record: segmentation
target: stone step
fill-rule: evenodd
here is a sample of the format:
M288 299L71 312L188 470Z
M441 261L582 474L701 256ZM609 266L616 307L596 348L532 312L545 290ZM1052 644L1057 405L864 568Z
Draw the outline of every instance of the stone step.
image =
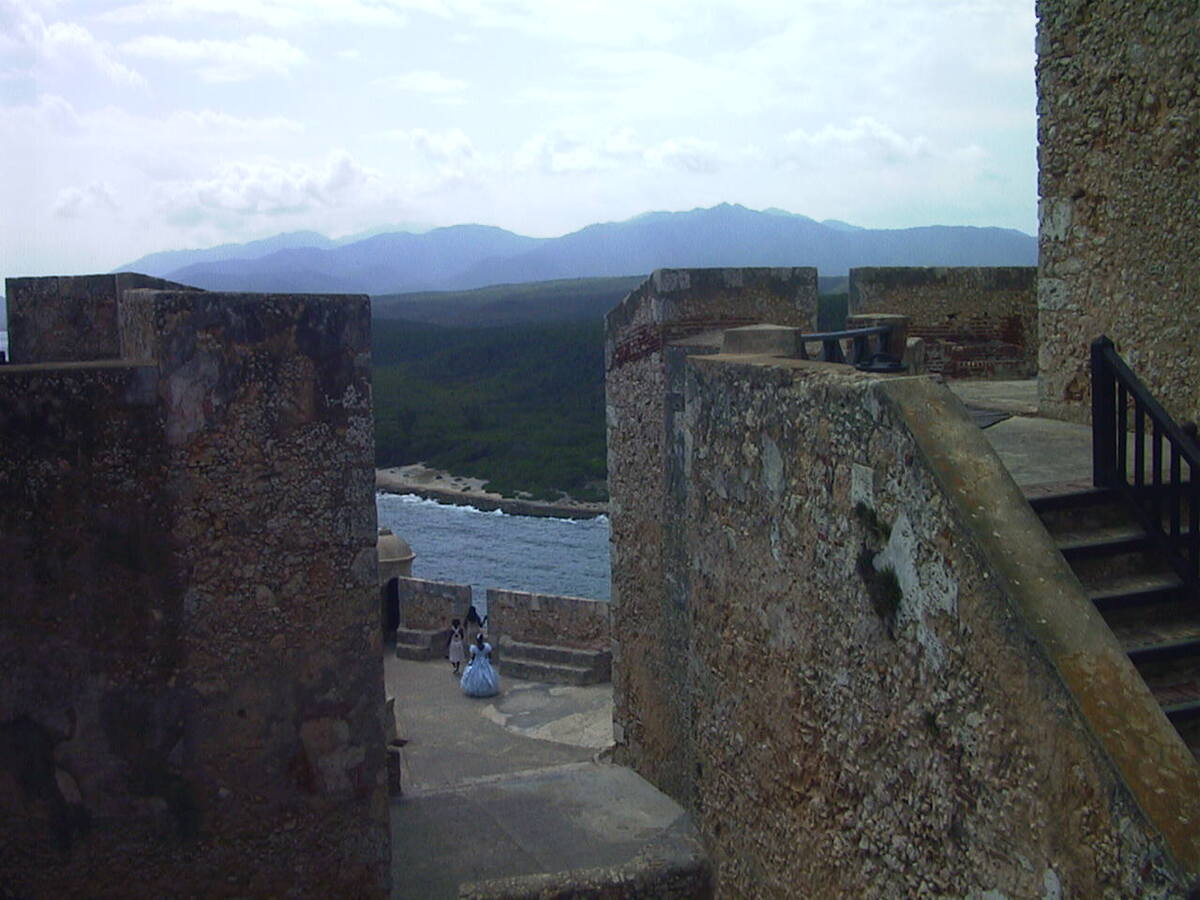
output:
M509 659L513 657L533 661L541 661L558 664L587 667L602 664L602 657L612 658L609 650L593 650L516 641L502 636L499 645Z
M1092 584L1088 590L1089 596L1096 608L1103 613L1134 608L1145 610L1184 599L1184 584L1174 572L1164 570L1153 572L1140 571L1110 578L1106 581Z
M609 667L582 666L523 659L506 656L499 668L503 676L529 681L580 686L608 682L611 678L611 671Z
M400 658L420 661L435 660L446 656L449 633L446 629L427 630L411 629L401 627L396 630L396 656Z
M1108 526L1131 521L1131 513L1115 492L1109 489L1088 488L1040 495L1030 498L1030 503L1052 535L1064 531Z

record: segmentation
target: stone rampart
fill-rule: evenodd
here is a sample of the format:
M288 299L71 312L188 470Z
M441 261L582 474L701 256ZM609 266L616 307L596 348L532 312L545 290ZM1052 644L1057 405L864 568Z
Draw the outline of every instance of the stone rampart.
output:
M849 313L899 313L909 317L909 335L924 339L926 370L954 378L1028 378L1037 373L1038 348L1037 269L1033 267L864 267L849 270Z
M0 866L7 888L23 896L172 896L183 890L209 896L386 895L390 878L383 710L382 652L378 627L369 354L369 305L366 297L219 294L179 290L125 290L117 295L116 321L137 321L138 362L0 366L0 595L6 598L0 613ZM52 307L60 278L9 286L9 297L32 296ZM9 325L14 347L40 346L24 336L29 320L18 314ZM93 356L95 345L55 340L64 353ZM64 303L73 308L78 283L71 279Z
M1194 3L1171 0L1038 0L1039 265L1040 359L1039 397L1042 413L1083 421L1089 416L1088 345L1101 334L1108 334L1134 370L1177 419L1200 419L1200 354L1195 350L1200 330L1200 104L1200 20Z
M521 642L589 650L608 650L610 646L610 604L603 601L567 596L541 594L511 590L487 589L489 634L495 643L504 638Z
M678 799L690 792L692 764L685 751L691 726L687 708L671 700L681 694L683 669L680 665L681 586L665 562L685 552L676 525L678 489L669 477L667 459L683 451L674 423L677 410L682 408L682 361L688 353L719 348L722 328L764 322L812 329L817 309L817 270L807 269L659 270L606 316L606 410L611 532L614 711L614 733L619 743L637 748L641 774ZM645 676L632 690L621 685L620 659ZM673 343L694 345L684 350Z
M472 588L468 585L434 581L411 577L398 577L400 620L401 628L424 631L444 630L448 632L452 618L465 619L467 611L472 601Z
M621 653L615 685L627 735L639 735L684 718L692 727L668 746L625 738L617 755L646 775L672 771L659 752L690 761L679 796L690 802L713 856L721 895L968 896L994 891L1008 896L1176 894L1186 881L1176 864L1196 853L1197 835L1184 824L1197 814L1197 765L1042 532L1036 518L957 401L924 378L882 380L828 364L705 355L688 361L681 420L684 450L677 461L684 557L664 555L667 580L684 586L674 639L663 658ZM626 592L615 634L623 648L635 623L656 614L659 598ZM656 685L664 666L683 672L669 696Z
M119 319L119 299L126 290L138 288L193 289L176 283L135 273L8 279L6 283L9 326L9 359L14 363L40 363L121 359L141 359L122 352Z

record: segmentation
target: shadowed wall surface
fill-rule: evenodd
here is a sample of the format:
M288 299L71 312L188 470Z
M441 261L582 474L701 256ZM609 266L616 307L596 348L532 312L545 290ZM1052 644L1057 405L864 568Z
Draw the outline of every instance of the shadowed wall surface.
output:
M84 362L0 367L0 537L0 655L9 674L0 693L0 865L17 893L102 896L155 895L384 895L390 878L384 749L382 664L377 600L369 366L369 310L366 298L213 294L182 290L119 291L110 341L137 364ZM48 282L39 302L55 302Z

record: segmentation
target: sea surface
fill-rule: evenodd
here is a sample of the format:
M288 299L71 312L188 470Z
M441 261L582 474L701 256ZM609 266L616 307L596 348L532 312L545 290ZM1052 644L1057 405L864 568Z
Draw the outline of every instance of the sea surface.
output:
M483 512L472 507L448 505L410 495L377 494L378 523L407 540L414 552L413 577L472 585L475 606L486 613L486 591L488 587L583 597L607 602L610 598L609 547L609 523L607 517L577 520L509 515L499 511Z

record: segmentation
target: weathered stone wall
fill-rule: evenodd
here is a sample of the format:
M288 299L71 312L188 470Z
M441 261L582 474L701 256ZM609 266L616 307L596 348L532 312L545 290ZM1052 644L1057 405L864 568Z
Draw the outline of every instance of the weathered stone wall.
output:
M970 896L989 891L1018 896L1179 896L1185 884L1157 833L1163 827L1181 857L1196 851L1196 836L1184 822L1196 814L1197 766L1048 542L1036 540L1036 519L957 403L924 378L884 381L827 364L710 356L689 361L681 423L686 449L679 462L685 497L676 523L688 550L683 569L666 575L687 585L680 632L658 665L622 656L617 705L638 715L687 719L693 730L675 751L690 763L680 795L690 802L713 856L721 896ZM625 741L620 753L640 771L661 771L654 746ZM668 696L649 683L672 664L684 673ZM621 618L615 634L624 647L630 618ZM645 697L673 708L654 711Z
M1036 267L864 267L849 270L849 313L880 313L903 314L910 318L908 335L924 339L927 371L955 378L1024 378L1036 375L1038 355L1038 316L1036 294Z
M611 641L610 604L603 601L567 596L541 594L510 590L487 589L489 635L497 646L501 637L522 642L589 650L609 650Z
M1089 415L1088 344L1102 333L1111 337L1132 368L1177 419L1200 419L1200 353L1196 353L1196 336L1200 331L1200 156L1200 11L1188 0L1038 0L1039 222L1040 404L1043 413L1084 421Z
M408 577L399 577L400 619L401 627L422 631L444 630L448 632L452 618L463 620L472 601L472 586Z
M367 298L212 294L186 291L127 291L117 298L136 312L147 365L7 366L0 370L0 439L8 449L0 463L0 570L0 651L6 675L0 710L1 871L21 895L240 895L384 895L390 878L383 721L384 699L377 602L369 359L369 307Z
M137 288L160 288L193 290L183 285L135 273L8 279L6 288L9 311L9 359L15 363L36 363L117 359L137 359L121 352L118 300L125 290Z
M92 865L109 869L91 883L97 894L113 896L118 885L142 883L136 859L123 859L122 840L137 848L158 839L184 847L198 826L191 783L182 775L194 735L177 728L195 694L189 687L166 685L185 660L183 594L172 561L171 511L164 492L168 466L155 369L109 363L69 368L0 366L0 598L0 840L0 870L6 887L18 896L48 896L49 874L69 859L81 875Z
M668 457L681 451L673 418L682 405L682 350L671 351L671 342L704 341L699 335L716 330L715 344L719 347L721 328L763 322L813 328L817 309L816 269L767 269L659 270L606 316L607 423L611 534L614 709L614 731L621 748L630 748L642 775L676 798L683 798L692 787L690 759L686 756L691 730L689 710L672 700L683 689L680 642L687 608L680 603L684 585L673 579L664 561L684 553L675 524L675 505L680 495L668 479ZM622 685L626 672L637 675Z

